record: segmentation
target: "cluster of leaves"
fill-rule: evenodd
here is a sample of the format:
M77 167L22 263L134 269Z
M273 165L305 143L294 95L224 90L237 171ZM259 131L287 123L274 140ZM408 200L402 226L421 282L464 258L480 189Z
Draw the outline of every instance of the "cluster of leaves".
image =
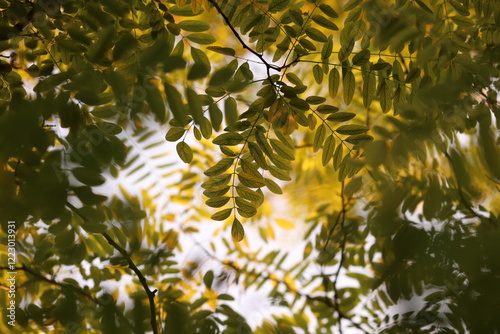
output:
M178 236L198 232L192 223L166 227L164 221L213 219L231 227L232 241L222 237L223 247L213 244L208 258L224 266L226 281L257 289L273 286L269 295L294 314L264 321L254 332L320 332L352 326L361 332L450 331L492 332L500 327L495 312L500 296L498 277L498 184L500 179L499 122L500 9L495 0L351 0L336 4L312 0L191 1L41 0L31 2L0 0L0 220L4 233L9 220L17 223L18 306L17 320L22 332L78 331L127 332L223 333L251 332L247 322L230 307L231 296L217 292L213 270L194 262L181 269L175 255L183 250ZM329 184L307 218L302 259L287 268L284 251L251 251L243 224L262 217L271 194L287 193L284 183L293 179L307 194L316 182ZM169 198L196 212L175 216L156 206L163 192L144 191L138 199L124 191L104 197L98 189L109 176L137 176L136 183L148 179L151 168L164 178L180 172L181 181L162 185L180 190ZM170 170L170 163L152 163L167 155L141 155L137 147L147 151L159 145L148 141L157 131L153 124L167 127L165 140L175 142L178 155L188 168ZM135 305L130 310L116 301L118 292L104 293L101 284L131 274L137 278L126 290ZM416 294L425 299L425 307L382 317L393 304L401 307ZM57 275L71 265L89 285ZM194 206L199 188L215 214ZM274 240L275 231L270 224L260 230L263 241ZM357 281L358 285L339 287L339 278L347 276ZM229 261L212 254L222 247ZM288 194L305 202L304 194ZM291 225L280 221L281 229ZM315 266L320 270L306 275Z

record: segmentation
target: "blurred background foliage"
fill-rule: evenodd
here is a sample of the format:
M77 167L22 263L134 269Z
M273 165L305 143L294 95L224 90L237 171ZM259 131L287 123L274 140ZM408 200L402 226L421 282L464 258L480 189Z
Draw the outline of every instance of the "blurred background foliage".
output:
M16 271L16 327L3 315L0 331L18 333L394 333L493 333L500 330L500 242L499 61L500 57L500 6L497 0L355 0L332 2L317 0L175 0L36 0L30 1L0 0L0 140L1 304L4 313L9 303L9 272ZM267 304L248 310L241 306L242 295L259 295ZM8 235L16 234L15 267L9 267ZM16 224L15 232L9 230L9 221Z

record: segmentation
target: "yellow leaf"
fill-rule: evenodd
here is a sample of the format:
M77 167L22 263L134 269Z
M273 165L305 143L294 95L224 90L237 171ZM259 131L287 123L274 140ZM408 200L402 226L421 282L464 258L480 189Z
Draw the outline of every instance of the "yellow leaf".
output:
M287 220L280 218L275 219L275 220L278 225L279 226L284 229L293 229L295 228L295 224Z

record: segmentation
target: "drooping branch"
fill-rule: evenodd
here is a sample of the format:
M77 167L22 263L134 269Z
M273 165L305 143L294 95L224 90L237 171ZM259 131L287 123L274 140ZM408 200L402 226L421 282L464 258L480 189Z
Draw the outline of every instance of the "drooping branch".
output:
M124 257L127 262L130 269L135 273L148 297L150 309L151 317L150 323L154 334L159 334L157 325L156 316L156 307L154 298L158 289L151 290L147 282L145 277L135 264L126 250L113 240L110 235L103 231L101 234L113 248L114 248ZM81 214L81 212L75 206L68 202L65 204L76 214L85 221L88 221L88 218Z

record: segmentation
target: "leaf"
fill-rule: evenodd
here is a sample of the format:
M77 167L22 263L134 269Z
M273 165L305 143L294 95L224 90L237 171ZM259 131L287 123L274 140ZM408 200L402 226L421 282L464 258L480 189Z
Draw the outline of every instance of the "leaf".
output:
M174 142L181 138L185 133L187 131L183 128L177 127L173 127L169 129L165 137L166 140L172 142Z
M175 87L165 82L164 86L165 92L167 96L167 101L176 121L177 121L180 126L183 126L187 124L188 120L186 113L185 107L180 94Z
M470 19L466 17L458 15L451 17L454 23L461 27L472 27L474 24L474 22Z
M226 47L216 46L208 46L207 49L211 51L225 55L232 56L234 57L236 53L234 49Z
M316 82L316 83L320 85L322 83L323 79L323 71L321 67L322 66L316 65L313 68L313 75Z
M343 10L345 12L349 11L357 7L362 1L363 0L350 0L344 5Z
M244 236L245 235L243 226L240 221L236 218L235 218L232 224L231 233L232 236L234 240L238 242L242 240L243 240Z
M332 159L335 147L335 140L332 134L331 136L328 136L325 142L322 153L322 165L325 166L328 164L331 159Z
M216 176L221 174L231 167L234 161L234 158L224 158L221 160L215 165L206 170L204 173L207 176Z
M211 121L213 128L215 131L219 131L223 119L223 115L221 110L219 108L216 103L211 103L209 106L209 113Z
M208 289L211 289L214 279L214 274L212 270L210 270L206 272L203 278L203 281L205 285Z
M337 170L338 170L342 160L343 152L343 145L344 144L340 143L335 150L333 159L334 169Z
M329 114L337 112L339 109L339 108L334 106L328 105L321 105L315 110L318 112L324 114Z
M245 172L242 172L238 173L238 178L241 183L246 186L250 188L258 188L262 187L266 185L261 175L257 176L258 175L250 174Z
M344 122L349 120L355 117L356 115L355 113L345 112L337 112L330 115L326 118L328 121L339 122Z
M220 135L213 140L213 143L217 145L223 145L232 146L240 144L244 139L239 133L235 132L228 132Z
M272 175L276 178L285 181L290 181L291 179L290 175L289 175L288 171L284 170L281 169L274 166L269 166L269 170L271 174Z
M322 123L317 129L314 136L313 145L313 152L317 152L322 146L326 135L326 127L324 123Z
M371 104L374 96L376 92L376 80L375 75L374 73L370 71L363 79L363 104L367 109Z
M232 97L228 97L225 101L224 106L224 113L226 124L229 128L237 122L238 115L237 108L237 104L236 100Z
M323 43L328 41L328 39L326 35L324 33L317 29L312 27L307 27L306 29L305 27L305 32L308 37L315 41Z
M225 220L226 219L231 215L233 208L229 208L217 212L212 215L211 218L212 220L221 221Z
M460 14L464 16L469 16L470 14L469 10L462 4L459 1L455 0L448 0L448 3ZM419 0L417 1L422 1L420 0Z
M203 115L203 110L201 100L197 93L192 89L188 87L186 90L186 95L188 102L189 107L192 117L193 115L194 122L198 125L202 124L204 116Z
M268 169L268 166L263 153L261 149L258 144L249 141L248 146L251 154L253 158L259 167L264 169Z
M71 170L76 179L84 184L88 185L89 186L97 186L102 184L106 181L105 180L99 172L94 170L89 169L82 167L78 167Z
M223 206L226 205L231 198L232 197L224 196L217 196L219 197L214 197L210 198L205 202L207 206L213 207L214 208L218 208ZM210 191L210 187L208 190Z
M344 102L348 105L350 104L354 95L355 87L355 79L354 75L351 70L349 70L343 80L343 92Z
M336 31L339 30L338 26L334 23L321 15L313 15L312 18L313 21L322 27L324 27L324 28Z
M280 156L288 160L295 160L294 154L294 150L286 146L281 142L277 140L271 138L270 142L276 153Z
M265 186L272 192L276 194L283 194L283 192L279 185L271 179L265 178L264 180L265 182Z
M360 66L361 66L368 62L370 59L371 54L369 50L367 49L363 49L355 55L354 56L352 59L352 61L353 65Z
M180 28L186 31L193 32L201 32L206 31L210 29L210 24L204 21L196 20L183 20L185 21L181 21L177 24L181 27Z
M189 40L198 44L206 45L208 44L212 44L216 42L216 38L213 36L209 34L203 33L193 33L186 36Z
M420 77L421 69L417 67L415 67L409 72L406 78L406 83L410 83L416 79Z
M328 88L329 96L333 99L337 94L340 84L340 74L336 67L330 71L329 76Z
M360 125L343 125L341 126L335 130L337 133L347 135L352 135L361 134L367 132L369 129L367 127Z
M319 7L322 12L328 16L332 18L338 18L338 14L330 5L326 4L320 4Z
M189 145L187 144L183 141L180 141L176 146L176 150L178 154L182 161L186 163L190 163L192 161L193 157L193 152Z
M415 1L419 6L420 7L424 10L431 14L433 14L433 11L421 0L415 0Z
M85 204L90 205L95 205L103 202L107 200L107 197L102 195L98 195L92 192L92 188L88 186L84 186L82 187L74 187L73 189L78 198Z

